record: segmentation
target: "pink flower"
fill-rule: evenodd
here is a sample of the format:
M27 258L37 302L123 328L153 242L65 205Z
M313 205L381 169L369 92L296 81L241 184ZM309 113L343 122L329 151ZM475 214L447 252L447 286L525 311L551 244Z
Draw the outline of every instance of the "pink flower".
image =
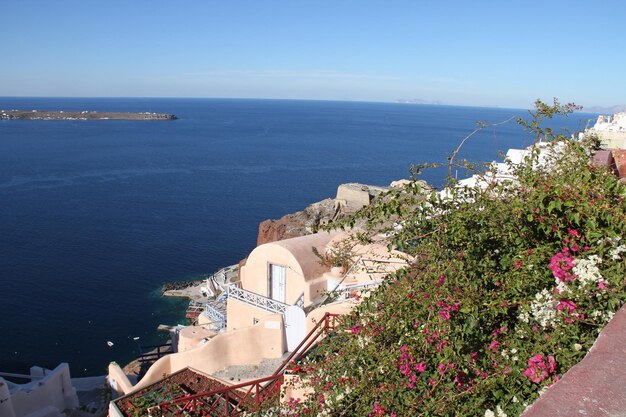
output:
M369 417L383 416L386 415L387 411L386 409L379 405L380 404L376 401L373 406L372 412L369 415Z
M444 320L449 320L450 318L450 314L449 312L444 310L440 310L439 313L440 317Z
M528 367L523 371L523 374L528 377L532 382L539 383L549 376L551 374L555 372L556 368L556 362L553 356L549 355L545 359L542 354L537 354L527 361Z
M521 268L523 264L523 262L521 261L515 261L514 264L514 268L517 269Z
M600 281L598 284L598 288L601 289L606 289L607 286L606 285L604 281Z
M494 340L490 343L489 348L494 352L496 352L498 350L499 342L496 340Z
M573 301L565 299L561 299L563 300L559 300L558 305L557 303L556 309L560 311L565 311L565 310L569 313L567 314L572 314L575 310L576 309L576 305Z
M352 334L356 335L361 331L360 326L356 325L354 326L353 326L351 330L352 332Z
M446 276L444 275L443 274L438 277L438 286L442 286L444 284Z
M568 235L572 237L579 238L580 236L579 232L575 229L568 228Z
M420 373L424 373L426 369L426 365L425 362L422 361L414 367L414 370L418 371Z
M561 282L571 281L576 277L570 272L574 266L574 259L569 253L569 248L565 248L560 252L559 252L552 257L548 268L552 271L553 275L557 280Z
M441 362L438 366L438 372L441 376L442 375L445 373L446 369L446 365L442 363Z

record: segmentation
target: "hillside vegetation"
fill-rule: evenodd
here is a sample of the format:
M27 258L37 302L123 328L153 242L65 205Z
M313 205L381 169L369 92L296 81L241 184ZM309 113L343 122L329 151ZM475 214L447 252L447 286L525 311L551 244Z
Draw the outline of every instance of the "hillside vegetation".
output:
M530 122L520 122L545 144L540 164L538 146L524 163L514 167L511 181L490 182L484 188L458 189L452 180L447 199L434 192L426 198L417 180L402 191L395 191L344 223L343 227L365 218L370 231L358 237L363 240L381 232L390 233L391 246L412 255L413 265L391 276L342 321L345 330L328 335L309 359L295 367L300 379L315 391L308 398L293 399L281 410L266 410L262 413L285 416L517 416L568 369L582 359L600 331L625 301L626 243L621 239L626 233L626 188L607 169L591 166L589 157L594 145L593 140L572 141L540 127L543 118L573 110L573 106L538 104Z

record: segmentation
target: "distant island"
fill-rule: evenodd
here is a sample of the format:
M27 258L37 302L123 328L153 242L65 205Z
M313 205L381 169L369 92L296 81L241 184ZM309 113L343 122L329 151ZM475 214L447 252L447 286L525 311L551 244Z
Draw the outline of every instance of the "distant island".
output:
M177 120L176 116L172 114L143 112L107 112L85 111L50 111L28 110L14 110L0 110L0 119L7 120Z
M614 105L606 107L602 106L583 107L582 112L594 113L601 114L614 114L626 111L626 105Z
M396 100L397 103L408 104L418 104L437 105L441 105L445 104L441 102L436 100L426 100L414 98L415 99L400 99Z

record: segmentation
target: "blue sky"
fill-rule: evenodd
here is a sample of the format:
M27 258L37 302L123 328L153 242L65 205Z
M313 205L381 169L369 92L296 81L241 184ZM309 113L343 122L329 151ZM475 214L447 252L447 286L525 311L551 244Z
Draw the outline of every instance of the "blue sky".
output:
M418 99L454 104L529 107L537 97L548 101L554 96L588 106L626 104L626 54L623 48L626 38L623 20L626 15L626 1L469 1L269 0L177 1L109 0L102 2L68 0L4 1L0 8L0 41L3 45L0 66L0 96L108 96L278 98L383 101Z

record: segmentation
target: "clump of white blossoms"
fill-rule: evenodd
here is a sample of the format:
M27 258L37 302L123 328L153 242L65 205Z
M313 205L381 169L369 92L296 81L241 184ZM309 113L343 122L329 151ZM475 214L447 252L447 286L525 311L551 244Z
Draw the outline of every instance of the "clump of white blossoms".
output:
M485 410L485 412L484 417L508 417L506 413L502 410L502 408L498 405L497 407L496 405L496 410L495 412L489 409Z
M618 237L600 239L597 243L600 244L604 243L604 244L613 246L613 248L609 250L608 255L611 260L618 260L622 259L622 253L626 253L626 245L622 244L620 246L621 237L617 236Z
M518 319L525 323L529 323L531 316L544 329L555 326L556 322L556 314L557 312L556 307L558 303L552 296L552 294L546 289L543 290L535 295L535 300L532 301L529 312L525 311L519 314Z
M620 260L621 258L621 254L625 252L626 252L626 245L622 244L614 248L609 251L609 257L613 260Z
M585 259L577 259L573 260L574 266L571 271L577 276L580 286L585 286L589 284L594 284L594 286L604 282L603 278L598 267L598 265L602 263L602 259L596 255L592 255Z

